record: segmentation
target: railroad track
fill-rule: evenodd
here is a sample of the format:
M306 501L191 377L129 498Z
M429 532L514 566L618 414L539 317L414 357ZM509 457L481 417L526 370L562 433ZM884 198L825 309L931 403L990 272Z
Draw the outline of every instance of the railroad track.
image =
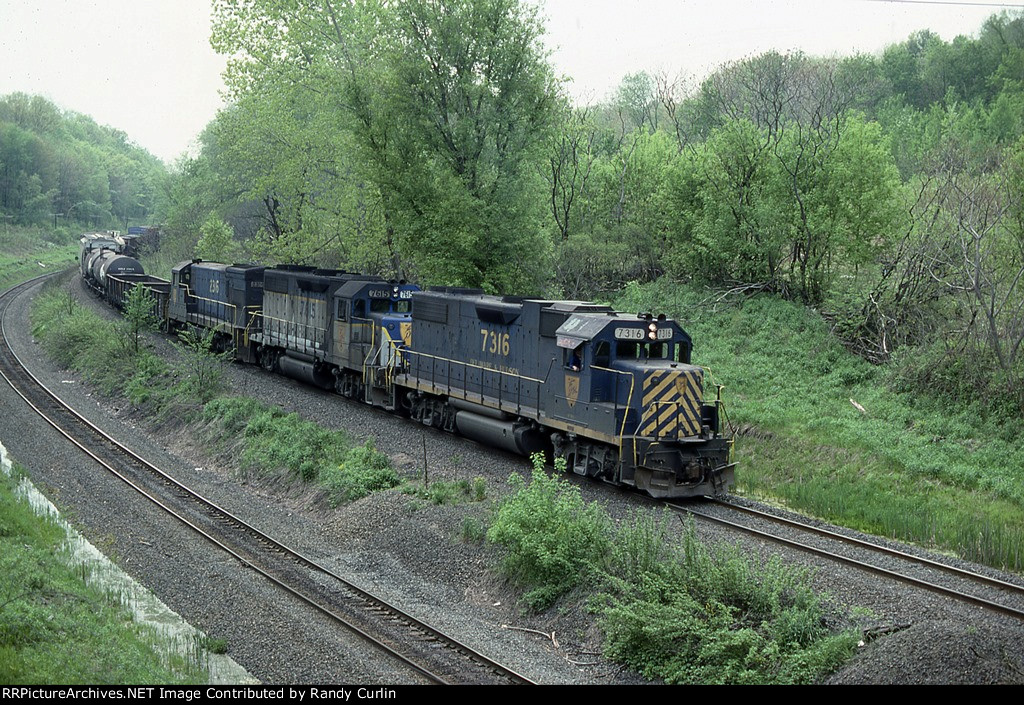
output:
M707 511L695 507L671 502L666 503L673 511L701 518L757 537L816 555L920 588L1000 614L1024 621L1024 587L998 578L954 566L858 537L795 519L779 516L724 500L712 500L713 506Z
M72 409L28 371L8 343L6 312L11 301L46 276L24 283L0 294L0 374L28 405L74 445L170 515L210 542L330 619L417 672L428 682L442 684L529 684L530 680L357 586L336 573L269 536L190 489L112 438Z

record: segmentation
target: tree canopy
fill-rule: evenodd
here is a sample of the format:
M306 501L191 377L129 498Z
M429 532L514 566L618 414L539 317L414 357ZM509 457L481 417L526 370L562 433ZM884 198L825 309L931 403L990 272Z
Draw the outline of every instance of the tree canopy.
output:
M14 93L0 98L0 216L18 225L73 225L78 228L123 227L129 222L147 223L159 209L165 170L161 162L144 150L132 144L123 132L98 125L88 116L61 110L43 97Z

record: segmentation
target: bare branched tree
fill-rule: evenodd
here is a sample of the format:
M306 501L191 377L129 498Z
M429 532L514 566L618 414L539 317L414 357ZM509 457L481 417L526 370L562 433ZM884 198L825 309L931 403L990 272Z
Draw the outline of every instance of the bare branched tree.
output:
M596 127L592 124L589 105L581 108L567 107L562 130L556 133L549 161L549 169L547 173L552 213L562 241L568 240L574 207L586 192L595 159L594 147L597 133Z

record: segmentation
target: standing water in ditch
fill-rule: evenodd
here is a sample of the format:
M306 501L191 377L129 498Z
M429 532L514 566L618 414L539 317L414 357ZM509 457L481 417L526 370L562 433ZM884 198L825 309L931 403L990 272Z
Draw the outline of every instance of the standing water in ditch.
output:
M117 596L123 606L132 613L135 621L154 632L153 647L166 659L176 658L208 671L210 684L255 684L259 682L228 656L208 652L204 645L210 643L206 636L185 621L150 592L109 560L73 528L63 520L55 506L24 476L17 480L15 495L27 501L37 515L49 517L65 530L68 562L77 569L89 584L96 586L108 594ZM12 463L4 446L0 442L0 469L5 475L12 476Z

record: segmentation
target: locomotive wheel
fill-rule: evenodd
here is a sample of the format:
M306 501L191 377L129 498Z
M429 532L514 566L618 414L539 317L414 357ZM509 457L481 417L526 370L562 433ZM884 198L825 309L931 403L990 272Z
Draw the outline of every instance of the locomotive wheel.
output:
M266 370L270 372L275 371L277 364L277 353L271 348L264 348L261 352L261 366Z

